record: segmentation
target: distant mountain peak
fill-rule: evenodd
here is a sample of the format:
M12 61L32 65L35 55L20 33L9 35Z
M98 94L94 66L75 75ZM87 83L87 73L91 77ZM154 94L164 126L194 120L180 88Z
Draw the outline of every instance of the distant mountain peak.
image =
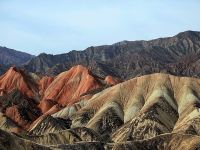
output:
M182 32L176 35L179 37L184 37L191 38L196 37L200 37L200 32L196 31L195 31L187 30L189 31Z
M42 53L41 53L37 56L39 57L48 55L50 55L44 52Z
M24 64L34 57L35 56L22 52L18 51L4 47L1 47L0 45L0 63L1 65L0 70L0 74L2 73L11 66L22 66L20 65Z

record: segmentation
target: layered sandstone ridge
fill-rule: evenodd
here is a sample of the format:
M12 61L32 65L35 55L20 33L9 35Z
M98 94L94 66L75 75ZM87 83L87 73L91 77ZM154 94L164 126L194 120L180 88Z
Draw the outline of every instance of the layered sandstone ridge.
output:
M0 77L0 93L1 91L0 100L0 108L2 123L1 128L7 131L16 132L27 130L33 126L41 121L47 120L52 122L53 126L57 124L55 122L63 121L60 119L46 119L50 115L57 112L67 105L71 105L80 100L85 100L83 99L90 98L93 94L102 90L108 86L111 86L118 83L118 79L114 78L110 76L108 81L94 75L91 71L84 67L80 65L78 65L54 77L43 76L38 76L34 74L30 74L22 70L15 67L11 67L5 74ZM62 126L57 129L68 129ZM66 123L63 124L66 125Z
M43 97L41 102L39 106L44 114L46 112L52 107L57 104L62 105L64 106L73 104L76 102L78 102L83 95L84 94L88 92L93 91L96 89L99 89L107 85L114 85L120 82L120 81L110 76L107 78L105 80L97 76L93 75L91 71L84 67L80 65L76 66L71 68L71 69L60 74L53 79L51 78L45 78L41 80L42 85L48 86L46 87L42 87L42 89L45 89L43 93Z
M72 103L77 100L77 99L80 95L96 88L99 88L101 85L100 81L94 77L87 68L84 67L80 65L73 67L68 71L62 73L57 76L54 80L48 87L46 90L45 90L43 99L46 100L53 100L61 104L65 104Z
M199 102L200 85L199 84L200 80L194 78L180 77L164 74L153 74L132 79L107 89L95 95L90 99L78 110L73 112L75 115L70 114L72 117L72 126L76 127L79 126L85 126L94 130L102 135L107 134L107 135L112 134L112 139L116 142L120 142L132 140L140 140L156 136L160 134L175 132L188 133L193 133L198 134L199 130L198 126L199 110L198 106ZM88 122L82 122L79 120L84 120L85 113L89 116Z
M158 73L135 78L104 89L101 88L106 85L114 79L102 79L92 74L88 69L81 66L75 66L69 70L53 78L46 77L40 80L39 91L43 88L44 94L41 99L39 107L44 111L40 114L37 110L38 108L34 106L35 110L30 107L36 104L30 103L32 99L23 98L17 91L9 95L4 95L1 102L8 100L13 103L1 103L5 111L5 114L0 117L2 121L0 128L5 131L18 133L21 130L25 129L27 133L21 137L17 137L6 132L0 131L1 135L8 135L16 142L21 141L26 149L30 145L38 146L43 145L41 148L48 149L71 149L75 148L86 149L90 148L97 149L177 149L183 149L185 146L188 149L200 148L200 114L199 110L200 106L200 78L180 77L167 74ZM10 116L14 110L16 118ZM26 107L19 102L21 98ZM25 117L25 120L17 120ZM1 139L5 140L6 136ZM44 109L40 106L45 106Z
M56 120L61 119L71 121L70 126L62 130L62 125L58 126L49 125L44 119L30 129L33 134L31 139L37 143L45 145L55 145L59 144L63 145L62 148L71 147L77 147L81 141L84 146L97 140L99 142L94 144L97 150L99 145L103 149L179 149L186 147L189 149L194 149L200 146L200 140L199 136L200 130L200 111L199 113L200 80L196 78L182 77L158 73L135 78L106 89L94 95L90 98L80 101L72 105L69 105L50 116ZM98 140L94 137L99 137ZM63 141L60 139L66 139ZM59 139L58 141L54 139Z

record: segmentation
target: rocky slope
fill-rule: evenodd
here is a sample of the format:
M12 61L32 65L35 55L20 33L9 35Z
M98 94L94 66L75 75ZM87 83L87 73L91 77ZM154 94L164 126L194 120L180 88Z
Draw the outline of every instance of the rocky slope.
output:
M112 77L110 75L109 80L107 77L105 80L97 76L93 75L91 71L90 71L86 68L80 65L73 67L69 70L62 73L55 77L54 81L53 79L49 78L51 83L50 83L48 87L46 88L39 106L44 114L47 111L53 106L57 104L62 105L69 105L79 101L82 95L90 91L94 91L95 89L99 89L107 85L114 85L120 82L121 81L116 80ZM48 84L47 82L46 85Z
M67 119L57 118L52 118L50 115L57 112L65 106L67 105L71 105L74 103L89 97L102 90L108 86L112 86L122 81L109 75L105 80L91 73L91 71L84 67L80 65L74 67L69 70L62 73L57 76L53 77L43 76L45 77L40 77L34 74L30 74L20 69L15 67L11 67L7 72L0 77L0 111L2 115L0 117L1 123L0 125L2 130L18 133L24 132L29 130L33 126L40 124L43 122L49 122L49 126L54 125L61 124L55 129L59 130L68 129L71 124L69 119L65 124Z
M193 150L200 149L200 78L194 78L199 76L200 33L196 32L188 31L169 38L158 39L150 41L139 41L131 42L125 41L108 46L92 47L81 52L75 51L65 54L57 55L56 56L43 54L34 58L27 64L23 67L34 72L30 73L15 67L12 67L4 74L0 78L0 149L98 149L112 149L116 150L127 149L141 150L142 149L181 150L186 149ZM120 76L124 79L135 77L124 82L116 76ZM183 77L183 75L188 76L196 76L194 77ZM73 66L80 63L81 65Z
M90 47L83 51L72 51L66 54L54 55L42 54L32 59L25 67L29 71L43 74L54 75L59 73L69 68L74 65L81 64L90 68L96 74L104 77L108 75L117 76L121 78L126 79L146 74L161 72L168 73L176 75L185 76L200 76L199 72L200 70L199 64L200 58L200 32L191 31L187 31L178 34L175 36L167 38L162 38L149 41L125 41L113 44L114 45L107 45L94 47Z
M0 97L0 104L1 112L5 115L0 117L0 118L3 117L6 119L8 118L9 119L18 127L19 127L20 130L18 131L21 131L21 129L28 129L32 122L38 118L41 114L40 109L37 108L38 103L35 100L24 95L18 90L13 90L13 91ZM10 126L9 121L7 125L8 127ZM12 124L11 126L13 126Z
M73 104L68 105L41 117L35 120L28 130L26 134L22 136L0 131L3 137L0 138L0 142L5 141L9 142L8 138L12 138L14 143L15 142L21 141L23 147L28 149L30 145L38 146L42 145L41 149L95 149L112 149L116 150L121 149L134 149L138 150L145 149L167 149L165 150L188 149L194 150L200 148L200 114L199 110L200 106L200 80L196 78L174 76L168 74L156 73L139 77L123 82L92 95L88 96L85 95L83 99Z
M103 146L115 149L120 149L124 148L131 149L133 148L138 149L174 149L186 146L194 148L199 147L200 142L199 137L199 102L200 90L199 79L183 77L178 77L166 74L153 74L135 78L130 80L109 88L101 92L96 94L87 100L81 101L71 106L69 106L52 115L52 117L59 118L68 119L72 120L71 128L73 129L86 127L94 132L96 136L100 136L102 140L98 141L108 144ZM46 139L40 136L40 144L52 145L47 143L43 143L41 138ZM185 145L186 141L190 141L191 145ZM77 143L76 140L72 142L66 142L69 144ZM55 144L67 144L64 142L52 143ZM57 136L65 131L57 133L55 129L56 136ZM87 141L83 139L76 139L79 141ZM48 138L53 138L47 133ZM180 146L175 146L177 141ZM90 137L91 142L93 141ZM36 127L39 128L40 125Z
M12 91L17 88L18 89L19 89L21 93L31 98L35 98L37 97L38 89L37 85L33 79L32 78L32 77L25 73L21 70L15 67L11 67L6 73L1 76L0 77L0 89L1 95L8 93Z

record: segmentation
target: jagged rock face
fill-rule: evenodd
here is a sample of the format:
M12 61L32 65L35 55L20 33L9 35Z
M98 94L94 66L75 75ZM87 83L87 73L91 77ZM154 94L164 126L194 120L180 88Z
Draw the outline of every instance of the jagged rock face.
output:
M33 121L37 119L41 114L39 109L37 108L37 104L33 99L26 97L25 96L21 94L19 90L14 90L8 94L5 95L0 97L1 111L9 118L16 123L19 127L27 129Z
M124 118L123 117L123 111L120 106L116 103L113 102L109 104L105 104L106 106L100 109L97 114L94 115L89 121L86 126L87 128L91 128L92 129L98 133L106 140L106 139L109 140L109 135L115 131L121 126L123 125Z
M52 133L54 132L52 132L48 134L38 135L36 136L32 135L26 138L28 139L36 142L37 143L45 145L52 145L65 144L63 143L70 144L74 144L81 141L90 142L94 142L96 141L103 142L103 139L97 133L90 129L83 127L78 127L80 128L75 128L61 131Z
M177 35L173 37L168 38L164 38L148 41L125 41L121 42L111 45L100 46L94 47L90 47L83 51L72 51L68 53L59 55L54 55L42 54L32 59L25 67L28 70L32 72L36 72L44 74L56 74L61 72L75 65L80 64L86 66L92 70L96 74L104 77L108 75L117 76L123 79L129 79L133 77L139 76L152 73L161 72L168 73L176 75L193 76L200 76L199 72L200 68L199 62L200 57L199 53L200 43L200 32L186 31Z
M140 114L132 120L128 121L126 125L125 125L121 128L115 133L113 134L113 138L116 142L119 141L126 141L141 140L150 138L161 134L168 133L172 132L174 125L177 120L178 116L178 113L164 100L163 102L158 102L150 108L147 112L144 112L144 114ZM159 99L159 101L162 101L162 99ZM164 116L159 116L161 114Z
M23 150L21 149L26 150L34 149L45 150L52 150L48 147L42 146L31 141L20 138L20 137L10 133L8 133L4 131L0 130L0 149L5 150Z
M14 122L2 113L0 113L0 129L5 131L17 133L23 132L23 129L20 127Z
M64 130L69 129L71 125L71 120L69 119L58 118L54 118L48 115L44 117L43 117L39 123L38 121L36 125L35 123L29 132L31 133L29 134L36 135L40 135L44 134L51 133Z

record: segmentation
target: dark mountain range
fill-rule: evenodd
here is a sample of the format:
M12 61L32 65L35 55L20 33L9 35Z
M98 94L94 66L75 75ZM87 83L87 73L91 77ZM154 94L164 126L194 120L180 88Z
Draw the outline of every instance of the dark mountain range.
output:
M19 66L25 63L30 60L30 59L34 57L35 56L22 52L18 51L4 47L2 47L0 46L0 73L4 72L8 67L13 65L18 66Z
M114 45L107 45L94 47L90 47L85 50L81 51L72 51L68 53L56 55L51 55L43 53L36 57L35 57L24 66L28 71L42 74L51 75L55 75L75 65L80 64L85 66L91 69L97 74L101 76L105 76L109 74L113 76L117 76L126 79L133 77L151 73L160 72L168 73L176 75L187 76L200 76L200 64L199 66L200 58L200 32L191 31L188 31L177 34L176 36L165 38L161 38L149 41L125 41L113 44Z

